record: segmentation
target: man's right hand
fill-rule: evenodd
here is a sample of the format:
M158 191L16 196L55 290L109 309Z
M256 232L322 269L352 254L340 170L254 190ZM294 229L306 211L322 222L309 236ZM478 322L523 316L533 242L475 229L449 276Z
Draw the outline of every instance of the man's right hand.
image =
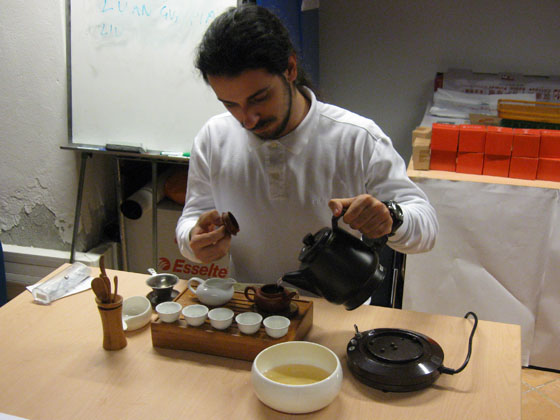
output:
M229 252L231 240L231 235L228 233L223 225L222 218L217 210L212 210L202 214L199 218L196 225L192 229L190 233L190 240L189 244L195 256L203 263L209 263L225 256Z

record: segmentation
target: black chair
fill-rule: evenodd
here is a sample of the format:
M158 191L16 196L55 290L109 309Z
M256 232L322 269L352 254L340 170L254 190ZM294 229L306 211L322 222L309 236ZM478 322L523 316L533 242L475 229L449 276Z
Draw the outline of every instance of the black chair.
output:
M370 304L377 306L397 308L402 310L402 304L404 283L406 259L406 255L402 253L395 251L387 246L384 246L379 253L380 263L387 271L384 281L377 290L373 293Z
M0 243L0 307L6 303L7 301L7 287L5 271L4 260L3 250L1 242Z

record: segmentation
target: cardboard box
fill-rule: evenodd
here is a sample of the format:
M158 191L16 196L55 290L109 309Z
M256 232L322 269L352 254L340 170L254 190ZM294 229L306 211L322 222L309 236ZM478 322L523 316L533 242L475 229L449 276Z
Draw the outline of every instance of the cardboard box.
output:
M453 151L446 151L436 150L432 149L430 159L430 170L438 170L454 172L456 171L456 161L457 153Z
M431 149L440 151L457 152L458 147L459 131L458 126L448 124L434 123L432 126Z
M465 153L459 152L457 155L456 168L456 172L461 173L481 175L483 170L484 154L482 153Z
M501 156L511 156L511 153L513 141L513 129L508 127L499 127L489 126L487 129L485 147L484 151L486 155Z
M483 175L493 176L508 177L509 173L510 161L510 156L490 155L484 155Z
M432 133L432 127L428 126L418 126L417 128L413 130L412 135L412 141L414 144L414 140L417 138L427 139L431 139Z
M560 182L560 159L544 158L539 158L539 163L537 173L537 179L551 181Z
M413 141L412 155L413 161L413 165L414 169L419 170L430 170L430 138L415 138Z
M485 146L487 127L480 125L463 124L459 126L459 136L458 151L461 152L484 153Z
M513 137L512 156L519 157L523 157L538 158L539 156L540 141L541 137L540 130L536 129L520 129L516 128L513 132Z
M541 137L539 153L539 158L549 158L560 159L560 130L541 130Z
M181 279L188 279L194 276L205 279L211 277L220 277L224 278L229 276L229 255L213 263L203 264L192 262L180 254L175 237L175 228L183 207L166 198L158 204L157 226L158 232L158 263L155 271L175 274ZM144 211L140 218L136 220L125 218L125 228L129 271L138 272L146 274L148 268L153 266L152 247L152 210Z
M509 177L514 178L532 180L536 180L539 158L519 157L513 157L512 155L510 164Z

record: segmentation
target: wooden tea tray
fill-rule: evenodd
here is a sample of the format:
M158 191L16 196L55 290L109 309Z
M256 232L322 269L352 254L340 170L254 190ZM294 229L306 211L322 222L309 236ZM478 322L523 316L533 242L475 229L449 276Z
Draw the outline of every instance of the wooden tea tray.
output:
M212 327L208 319L199 327L188 326L182 315L176 323L164 323L157 317L151 324L152 343L154 347L168 348L186 350L244 360L252 361L260 351L274 344L287 341L295 341L303 339L313 324L313 302L304 300L295 300L291 300L298 306L298 312L291 317L291 323L287 334L283 337L276 339L270 337L266 334L263 324L258 332L252 335L245 335L240 332L234 319L231 326L224 330L217 330ZM235 291L231 301L224 306L233 310L236 315L242 312L254 311L253 302L248 301L242 292ZM200 303L196 297L187 289L173 299L183 306Z

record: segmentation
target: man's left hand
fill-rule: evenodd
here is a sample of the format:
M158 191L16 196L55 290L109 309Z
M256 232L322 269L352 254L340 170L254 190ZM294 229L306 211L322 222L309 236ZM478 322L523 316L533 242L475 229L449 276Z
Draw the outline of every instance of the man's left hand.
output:
M385 204L369 194L364 194L350 198L334 198L330 200L328 204L335 217L340 215L345 207L347 209L342 220L354 229L358 230L365 236L371 239L375 239L387 234L391 233L393 222L390 213Z

